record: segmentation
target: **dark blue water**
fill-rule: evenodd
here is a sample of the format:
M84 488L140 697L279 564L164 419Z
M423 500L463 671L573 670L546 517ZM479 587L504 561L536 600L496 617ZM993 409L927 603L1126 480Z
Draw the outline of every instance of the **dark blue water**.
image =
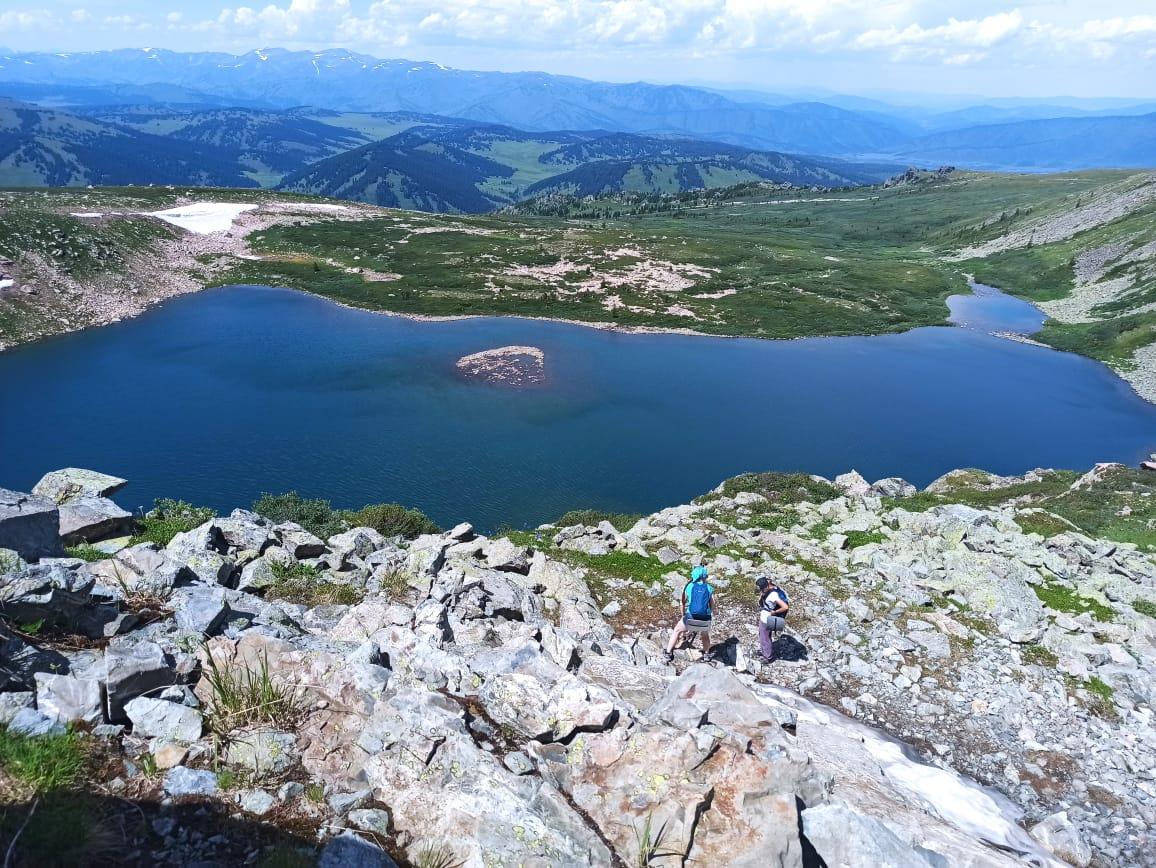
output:
M1142 401L1108 369L1087 359L1002 340L964 328L926 328L896 336L767 342L672 335L628 335L557 323L493 318L427 324L351 310L300 293L249 287L207 291L172 301L136 319L0 354L0 486L26 490L49 469L76 464L130 478L118 501L132 509L167 495L224 509L248 504L263 491L297 490L347 508L384 500L418 506L444 524L467 518L484 527L544 522L575 506L643 512L688 500L733 474L752 469L799 469L831 476L855 467L870 478L899 474L920 485L951 468L976 465L1007 474L1039 466L1082 468L1103 460L1137 461L1156 446L1156 407ZM463 354L514 343L540 346L547 354L548 386L524 391L461 381L453 364Z

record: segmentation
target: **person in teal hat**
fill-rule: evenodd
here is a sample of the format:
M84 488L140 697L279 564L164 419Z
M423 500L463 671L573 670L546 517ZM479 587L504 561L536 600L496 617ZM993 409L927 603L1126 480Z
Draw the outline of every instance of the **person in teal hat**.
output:
M701 639L704 659L708 658L711 650L710 631L713 614L713 597L716 589L708 583L708 572L705 566L697 566L692 569L690 581L684 587L681 597L682 616L672 632L665 654L666 662L672 662L674 649L686 634L699 635Z

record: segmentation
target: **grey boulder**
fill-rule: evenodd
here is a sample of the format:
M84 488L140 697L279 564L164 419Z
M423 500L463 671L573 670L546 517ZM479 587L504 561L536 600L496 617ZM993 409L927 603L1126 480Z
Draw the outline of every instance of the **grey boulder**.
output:
M199 739L203 730L203 720L201 715L196 709L174 702L146 697L138 697L125 704L125 711L133 725L134 733L140 736L158 737L170 741L189 743Z
M89 495L82 495L59 505L59 531L64 543L70 545L96 541L109 537L130 532L132 528L132 514L105 497Z
M191 769L184 766L177 766L168 771L164 779L164 790L167 795L175 797L184 796L211 796L216 794L218 790L217 777L212 771Z
M82 722L92 724L103 723L103 700L100 682L96 680L76 678L71 676L45 673L35 673L37 707L40 712L62 723Z
M118 722L125 720L125 705L131 699L163 688L176 683L176 673L168 661L162 648L154 642L131 642L127 639L113 639L105 649L104 662L109 721Z
M64 468L47 473L33 488L34 494L51 499L58 504L65 504L77 498L88 496L97 497L107 497L123 488L128 480L95 471L79 468Z
M378 846L352 833L346 832L330 840L323 849L317 864L318 868L397 868L396 863Z
M0 547L14 551L24 560L36 560L42 557L60 556L63 552L60 536L60 519L58 506L54 501L41 496L0 489Z
M884 865L894 868L928 868L931 864L927 858L900 839L878 820L860 815L842 805L826 804L804 810L801 815L804 836L811 844L824 864L833 868L873 868Z

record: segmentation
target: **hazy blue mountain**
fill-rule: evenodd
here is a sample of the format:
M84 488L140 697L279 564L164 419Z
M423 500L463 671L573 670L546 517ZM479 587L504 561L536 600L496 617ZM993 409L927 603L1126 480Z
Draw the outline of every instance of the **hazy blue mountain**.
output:
M948 131L918 138L904 147L892 152L895 156L929 165L949 163L977 168L1055 169L1156 167L1156 113L1134 117L1091 117L1050 119L973 127Z
M531 196L553 193L588 195L617 191L671 193L691 189L722 187L750 181L789 182L798 185L837 186L876 181L892 173L896 167L862 167L696 140L648 137L625 133L573 132L532 133L498 125L468 126L447 124L416 126L390 138L317 162L285 179L280 188L306 193L355 199L382 205L448 211L481 212Z
M186 111L176 108L141 107L87 110L84 114L106 122L148 133L212 147L221 153L231 154L250 177L263 184L272 185L284 176L318 160L361 146L372 139L366 134L293 113L270 112L250 109L217 109Z
M737 100L699 88L645 84L609 84L541 73L470 72L404 60L382 60L341 50L304 53L271 48L238 56L214 53L181 53L150 49L70 54L28 54L0 56L0 81L60 85L171 85L246 104L258 103L281 108L303 105L356 112L413 111L507 125L526 130L595 129L683 135L767 149L809 153L877 152L908 137L902 130L883 121L809 102L780 108Z
M0 102L0 186L163 184L167 183L221 186L254 186L232 155L203 144L149 134L54 110L10 102Z

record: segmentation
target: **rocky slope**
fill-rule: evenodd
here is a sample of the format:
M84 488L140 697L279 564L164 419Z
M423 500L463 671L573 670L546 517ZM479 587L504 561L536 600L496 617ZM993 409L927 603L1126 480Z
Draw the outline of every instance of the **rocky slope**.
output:
M1152 673L1156 668L1156 564L1138 545L1085 536L1059 514L1084 515L1090 501L1128 511L1111 536L1150 506L1142 475L1103 465L1081 478L1042 470L1014 480L958 471L918 494L902 481L753 474L730 481L695 503L663 510L621 530L608 521L487 538L466 525L409 540L355 527L322 540L295 523L276 524L244 509L151 543L114 539L132 520L108 498L125 480L71 469L48 475L31 494L0 492L0 630L0 771L6 803L0 829L8 838L48 795L31 788L4 745L74 726L93 755L83 798L109 798L130 863L284 860L286 846L303 865L321 844L321 864L604 865L697 864L867 865L1150 864L1156 800ZM685 649L667 666L660 650L688 565L707 563L720 593L714 664ZM754 662L754 575L776 574L792 596L791 628L769 666ZM29 832L19 859L37 865L36 835ZM269 843L270 829L293 831L291 843ZM211 811L237 825L204 829ZM83 546L61 558L65 536Z

